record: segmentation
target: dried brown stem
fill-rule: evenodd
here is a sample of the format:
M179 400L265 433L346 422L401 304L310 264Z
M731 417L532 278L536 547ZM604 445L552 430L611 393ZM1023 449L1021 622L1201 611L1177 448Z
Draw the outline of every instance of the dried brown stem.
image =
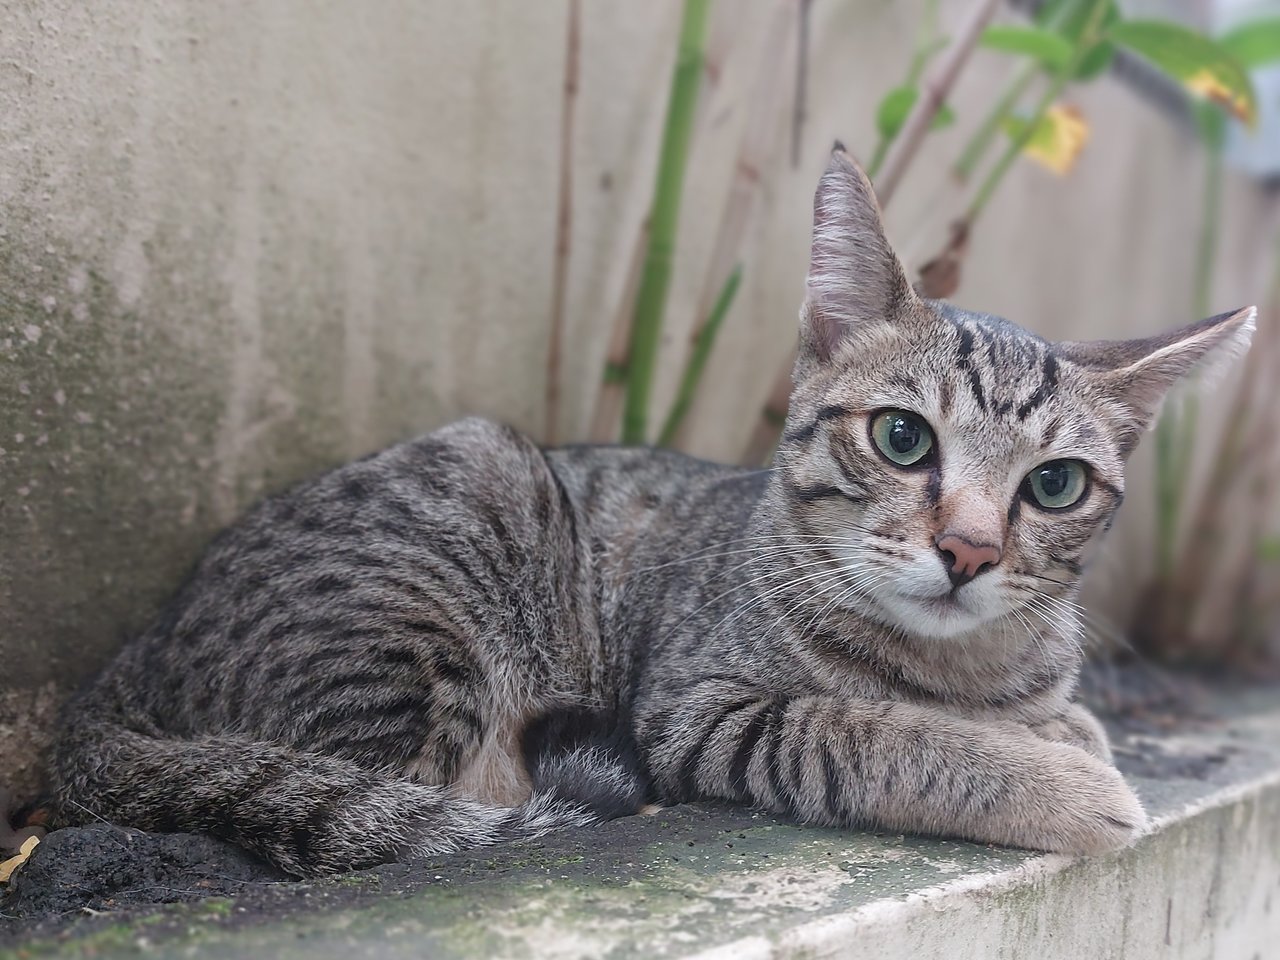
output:
M743 465L756 466L767 463L785 423L792 386L791 372L795 362L794 350L789 354L786 362L779 368L767 399L741 459Z
M936 115L943 105L983 31L996 12L999 0L978 0L952 42L922 87L921 93L902 126L876 182L876 193L882 207L887 205L918 152Z
M977 0L957 35L926 82L912 110L905 121L876 183L876 192L882 209L886 207L901 179L916 156L932 121L948 96L985 27L996 11L998 0ZM793 354L775 374L772 389L741 460L745 464L760 464L766 460L782 428L788 410Z
M791 164L793 168L799 167L803 128L807 115L807 92L809 69L810 27L812 0L799 0L797 42L796 72L791 123Z
M1276 290L1260 314L1254 346L1246 358L1238 387L1223 423L1222 437L1214 454L1213 465L1173 573L1152 634L1163 650L1171 646L1180 658L1247 659L1254 651L1242 650L1250 618L1264 614L1257 558L1267 530L1265 520L1277 494L1275 452L1280 426L1276 421L1277 379L1280 375L1280 290ZM1234 557L1239 572L1234 623L1223 622L1221 631L1201 638L1193 635L1201 605L1217 601L1215 591L1205 589L1215 572L1221 573L1234 558L1226 553L1232 540L1228 533L1244 516L1248 527Z
M551 324L547 363L544 440L552 446L560 441L559 433L562 379L562 356L572 224L572 182L574 117L579 83L581 0L569 0L561 127L559 188L551 312Z

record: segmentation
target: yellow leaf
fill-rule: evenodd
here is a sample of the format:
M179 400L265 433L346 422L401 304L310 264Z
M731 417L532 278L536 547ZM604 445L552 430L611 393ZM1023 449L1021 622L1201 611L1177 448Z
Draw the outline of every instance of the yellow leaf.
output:
M0 883L8 882L13 872L27 860L40 841L38 837L31 836L20 846L20 852L15 856L0 862Z
M1038 124L1036 130L1023 149L1023 153L1056 174L1064 176L1071 171L1090 136L1089 125L1079 110L1072 105L1056 104L1048 109Z
M1242 122L1252 125L1255 119L1248 98L1242 93L1233 91L1231 87L1226 84L1209 68L1205 67L1184 79L1184 85L1193 94L1220 105Z

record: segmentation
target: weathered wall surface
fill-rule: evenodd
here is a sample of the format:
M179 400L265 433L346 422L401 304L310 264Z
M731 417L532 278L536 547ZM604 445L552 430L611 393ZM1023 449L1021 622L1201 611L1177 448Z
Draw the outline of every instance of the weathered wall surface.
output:
M138 0L91 6L71 0L31 0L0 6L0 770L5 781L29 783L54 703L153 613L211 534L257 497L314 471L473 411L535 430L540 427L550 300L566 7L564 3L274 0L266 5ZM1078 96L1094 124L1094 142L1069 184L1030 167L1017 170L979 234L961 302L1010 316L1046 334L1086 336L1147 331L1187 319L1201 159L1189 138L1108 80ZM737 456L777 360L789 348L805 265L811 190L830 139L838 135L865 155L872 145L874 103L899 76L913 40L914 4L815 3L810 92L800 165L791 166L782 115L759 209L745 237L746 279L709 372L688 447L711 457ZM679 5L595 0L585 5L566 357L565 435L585 433L611 320L649 190ZM690 168L657 415L673 385L745 117L754 58L770 39L771 2L720 4L711 33L727 56L705 103ZM1257 299L1275 212L1252 184L1232 183L1217 300L1223 308ZM957 195L945 185L945 163L959 146L959 133L944 133L904 185L892 212L891 234L909 260L932 254ZM983 53L956 94L956 110L971 117L1005 78L1008 62ZM1115 549L1125 569L1145 561L1141 506Z

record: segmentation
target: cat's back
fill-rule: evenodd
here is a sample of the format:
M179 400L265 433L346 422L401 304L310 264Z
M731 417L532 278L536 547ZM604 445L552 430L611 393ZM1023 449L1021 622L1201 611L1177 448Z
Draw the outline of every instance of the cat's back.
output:
M471 417L339 467L261 502L213 540L189 577L151 629L130 643L99 681L99 694L139 707L185 733L241 727L280 737L293 722L287 704L313 698L317 687L360 689L418 683L424 672L468 676L480 670L475 655L445 635L449 626L474 624L481 609L495 606L536 535L564 513L556 486L539 448L519 431ZM424 665L419 650L401 637L420 638L433 630L439 654L435 665Z
M262 502L215 539L156 625L128 646L102 680L103 691L186 733L237 728L291 740L310 739L307 725L288 704L315 701L318 687L341 692L344 697L421 685L424 679L458 677L470 685L486 668L472 638L483 632L546 633L541 624L519 622L524 615L561 595L586 596L593 592L588 581L604 573L594 561L623 554L639 562L683 540L713 537L713 526L740 522L758 495L756 474L659 449L580 445L544 451L519 431L479 418L468 418L332 470Z

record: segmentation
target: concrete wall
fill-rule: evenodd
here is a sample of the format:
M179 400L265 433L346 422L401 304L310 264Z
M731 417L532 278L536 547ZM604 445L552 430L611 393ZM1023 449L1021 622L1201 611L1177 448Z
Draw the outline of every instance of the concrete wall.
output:
M5 781L30 784L54 703L152 615L211 534L256 498L322 468L473 411L540 429L551 290L566 3L510 0L278 0L254 4L184 0L29 0L0 5L0 770ZM1201 159L1191 140L1110 80L1078 92L1095 137L1069 183L1027 165L1016 170L979 233L960 302L1007 315L1047 335L1089 336L1144 332L1187 320ZM913 41L915 3L814 3L810 97L799 165L791 166L781 112L759 208L744 237L745 281L713 361L687 446L709 457L736 457L778 360L790 346L807 255L810 200L816 174L834 135L869 154L875 102L899 77ZM650 187L680 5L594 0L585 4L566 353L566 436L586 432L612 316ZM718 3L711 31L721 70L703 105L691 162L656 414L664 410L681 358L762 49L782 50L788 98L794 45L772 41L773 0ZM1223 308L1256 300L1267 271L1275 206L1248 182L1232 182L1216 304ZM909 260L932 254L959 196L944 178L961 133L941 133L895 199L890 232ZM954 99L958 114L971 120L1007 75L1008 61L980 53ZM1145 564L1145 505L1137 501L1115 547L1121 570ZM966 4L942 4L951 23Z

